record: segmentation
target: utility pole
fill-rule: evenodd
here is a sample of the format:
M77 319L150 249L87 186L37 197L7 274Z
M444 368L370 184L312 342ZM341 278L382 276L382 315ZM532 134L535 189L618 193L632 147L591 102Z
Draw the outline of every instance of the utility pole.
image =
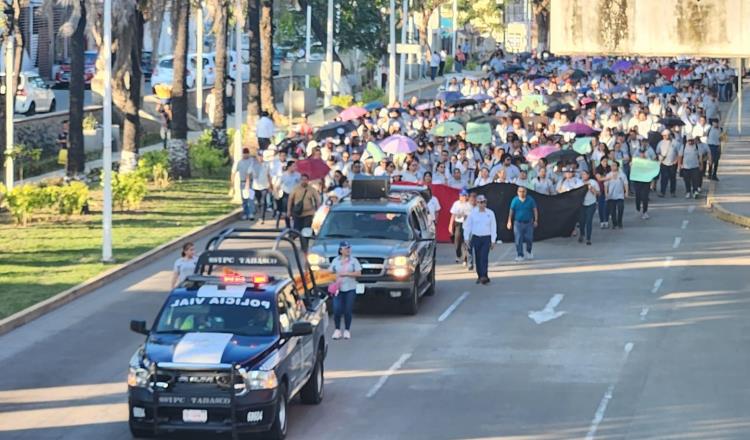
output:
M305 62L309 63L310 59L311 41L311 22L312 10L309 1L306 8L306 32L305 55ZM309 74L305 74L305 87L308 88L310 87L310 78Z
M203 117L203 79L204 75L203 66L203 51L204 31L203 8L202 3L199 3L196 9L196 25L197 29L196 36L196 64L196 112L198 121L202 123ZM238 69L240 65L238 61Z
M112 64L111 60L112 52L112 0L104 0L103 11L103 42L104 76L103 119L103 151L102 155L103 171L103 194L102 227L103 231L102 252L102 262L113 262L112 247Z
M452 3L452 54L455 58L457 47L458 13L457 4L457 0L453 0Z
M8 25L8 32L6 36L5 45L5 113L6 134L5 145L5 186L8 191L12 190L14 185L14 165L13 161L14 131L14 98L16 91L16 87L14 82L15 76L13 71L14 57L13 11L9 4L4 11L9 20Z
M390 21L389 68L389 72L388 85L389 89L388 98L388 107L396 100L396 43L395 18L395 13L396 7L395 0L390 0Z
M333 94L334 73L333 60L333 49L334 27L334 7L333 0L328 0L327 7L327 31L326 54L326 63L328 71L328 86L324 96L324 107L327 107L331 105L331 101Z
M398 84L399 84L398 96L400 101L404 102L406 67L406 53L402 51L400 55L399 78ZM409 13L408 8L408 0L402 0L402 18L401 41L402 45L406 46L407 42L407 34L408 22L407 18Z
M235 101L234 124L235 132L233 142L233 170L237 170L237 165L242 155L242 92L243 83L240 73L235 80L234 95ZM242 24L243 20L240 19L242 12L241 2L237 0L235 5L237 18L235 21L235 59L242 60L241 56L242 50ZM233 188L233 203L242 203L241 192L241 180L240 176L235 176Z

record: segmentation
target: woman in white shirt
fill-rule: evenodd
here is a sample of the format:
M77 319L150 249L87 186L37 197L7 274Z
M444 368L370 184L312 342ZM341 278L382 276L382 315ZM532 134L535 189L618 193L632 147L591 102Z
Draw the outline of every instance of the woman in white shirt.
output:
M190 275L194 273L197 262L197 258L195 256L195 247L192 241L184 244L182 248L181 257L176 260L173 267L172 288L176 287Z
M446 173L446 167L445 163L438 163L432 176L432 184L442 184L444 185L448 183L448 177Z
M335 330L331 338L337 340L341 338L347 339L351 338L350 330L357 284L356 277L361 276L361 272L362 268L360 263L356 258L351 256L351 248L349 242L343 241L339 243L338 255L331 263L330 268L336 275L336 281L339 285L338 291L333 298L333 305ZM345 327L342 335L340 323L343 315Z
M287 216L288 201L291 193L292 193L299 182L301 176L296 171L296 164L292 161L288 161L284 171L279 180L280 189L282 194L278 202L278 213L276 221L277 227L281 218L283 218L285 223L286 228L291 228L290 220Z
M588 189L584 199L579 222L579 235L578 242L582 243L584 239L584 233L586 236L586 244L591 246L591 236L593 219L597 204L597 198L600 190L598 182L591 178L589 171L585 170L581 172L584 185Z
M260 209L261 224L264 224L266 212L268 209L268 204L269 190L272 190L271 178L268 163L263 160L262 156L258 155L258 159L254 164L254 171L253 175L252 188L255 194L256 218L258 214L256 210Z
M479 176L475 179L474 183L474 187L478 187L486 185L490 183L492 183L492 179L490 177L489 173L489 169L486 167L482 167L480 171Z
M421 179L421 174L419 171L419 162L416 160L412 160L408 165L407 170L401 174L401 180L405 182L418 183Z

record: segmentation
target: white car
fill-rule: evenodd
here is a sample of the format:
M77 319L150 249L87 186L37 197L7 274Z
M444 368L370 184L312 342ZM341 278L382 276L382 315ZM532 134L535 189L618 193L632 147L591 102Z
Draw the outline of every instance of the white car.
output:
M249 59L246 59L247 55L247 51L242 51L241 57L241 61L239 64L239 69L240 67L242 81L245 82L249 81L250 77ZM236 61L236 55L234 51L230 51L228 55L228 76L232 78L236 78L236 73L238 68L238 64Z
M161 57L157 65L154 69L151 79L151 84L172 84L173 80L173 64L174 58L172 55ZM213 54L209 53L203 53L203 86L211 86L215 80L215 67L213 59ZM197 54L193 53L188 55L188 63L186 75L186 87L189 89L195 88L196 82Z
M15 113L19 113L28 115L32 115L37 112L51 112L55 110L56 106L56 102L54 93L46 83L34 72L22 72L19 76L19 82L17 86L15 105ZM5 74L0 72L0 83L5 84Z

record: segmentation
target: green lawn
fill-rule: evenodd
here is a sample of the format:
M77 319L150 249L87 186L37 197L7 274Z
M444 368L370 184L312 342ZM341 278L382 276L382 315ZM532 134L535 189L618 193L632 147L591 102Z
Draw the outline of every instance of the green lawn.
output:
M6 212L0 214L0 319L12 314L84 281L113 266L101 264L101 191L92 191L91 216L76 216L66 219L49 215L36 218L26 227L16 227ZM232 211L235 207L230 203L227 194L228 185L225 179L191 179L185 181L172 183L169 188L162 190L150 188L149 193L138 210L133 212L115 212L113 219L113 253L117 263L122 263Z

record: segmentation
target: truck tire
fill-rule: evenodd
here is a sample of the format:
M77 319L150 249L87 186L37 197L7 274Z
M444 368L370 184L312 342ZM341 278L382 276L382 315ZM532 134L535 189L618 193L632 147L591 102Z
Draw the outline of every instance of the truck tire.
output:
M425 296L432 296L435 294L436 290L436 266L435 261L433 258L432 268L429 277L429 286L426 292L425 291Z
M412 316L417 314L419 306L419 278L417 273L415 273L413 286L409 295L409 302L404 305L403 312L408 315Z
M287 419L288 415L287 410L288 410L287 406L288 402L287 389L285 384L281 384L278 389L279 395L279 401L277 407L273 425L269 431L267 438L274 440L284 440L287 434Z
M307 382L301 390L300 397L303 404L310 405L318 405L323 399L324 377L323 351L321 347L318 351L313 372Z

